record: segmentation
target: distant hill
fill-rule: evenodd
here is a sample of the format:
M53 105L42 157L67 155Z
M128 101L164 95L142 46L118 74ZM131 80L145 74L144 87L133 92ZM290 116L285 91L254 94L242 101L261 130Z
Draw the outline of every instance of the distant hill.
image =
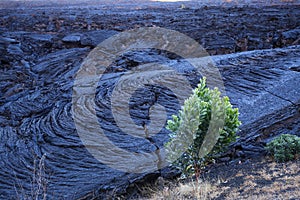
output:
M0 9L13 8L19 8L44 7L69 6L81 6L92 5L90 6L99 5L107 5L132 4L146 4L146 5L155 3L156 1L168 3L172 2L172 0L46 0L48 1L42 0L0 0ZM181 0L184 1L188 1L185 3L196 3L200 5L258 5L272 5L279 4L279 5L283 4L298 5L300 4L300 0Z
M0 3L0 9L11 8L37 7L56 6L64 6L71 5L69 6L79 5L77 6L84 5L94 5L105 4L109 5L116 4L126 4L143 3L152 2L152 0L100 0L102 1L96 0L46 0L48 1L42 0L1 0Z

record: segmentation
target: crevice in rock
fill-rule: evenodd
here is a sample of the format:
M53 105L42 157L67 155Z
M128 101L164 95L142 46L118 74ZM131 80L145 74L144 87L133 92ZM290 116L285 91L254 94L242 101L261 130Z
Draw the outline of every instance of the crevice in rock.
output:
M143 126L145 133L145 139L147 139L150 143L156 147L155 153L158 159L157 164L157 168L160 172L160 170L163 166L163 159L161 155L160 154L160 149L159 147L153 140L149 135L147 126L145 125L147 124L143 124Z
M296 72L300 72L300 66L298 67L291 67L290 70ZM300 38L299 37L299 39L300 39Z
M262 88L264 91L274 96L279 98L292 104L293 106L297 106L297 104L296 104L290 100L283 97L279 95L275 94L274 93L267 90L263 88Z

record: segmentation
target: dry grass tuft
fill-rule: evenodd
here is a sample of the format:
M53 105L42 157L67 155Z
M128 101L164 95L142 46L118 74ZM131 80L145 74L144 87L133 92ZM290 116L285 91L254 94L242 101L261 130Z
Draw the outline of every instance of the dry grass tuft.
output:
M41 158L37 159L34 159L34 162L32 168L33 168L31 180L31 190L29 195L28 192L20 183L21 182L17 182L17 187L16 185L14 186L16 193L16 199L25 200L46 200L47 198L47 191L48 177L45 171L45 164L46 154L43 154ZM18 181L17 177L16 178Z
M175 184L170 182L164 183L164 187L159 187L153 188L153 186L150 190L150 187L147 188L149 193L152 193L151 197L146 198L142 198L140 199L157 200L171 200L192 199L200 199L202 200L211 199L213 195L211 192L216 190L217 188L216 186L212 184L207 181L199 180L198 184L197 182L193 180L185 183L179 183ZM161 176L160 179L162 179Z

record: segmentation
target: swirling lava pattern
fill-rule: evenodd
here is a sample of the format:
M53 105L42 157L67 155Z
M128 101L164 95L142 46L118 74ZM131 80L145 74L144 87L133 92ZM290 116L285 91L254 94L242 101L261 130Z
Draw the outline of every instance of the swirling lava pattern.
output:
M167 50L171 47L175 49L175 45L163 48L157 43L141 49L137 47L114 57L110 64L104 67L102 72L88 77L89 81L96 86L92 92L80 86L78 91L72 87L78 83L78 73L90 58L97 59L96 50L90 52L89 48L75 48L60 50L41 57L36 63L24 68L17 65L3 69L1 77L0 121L1 151L0 171L1 181L0 198L13 197L32 198L35 194L31 191L36 191L41 183L47 190L47 197L58 199L75 199L94 191L92 195L101 196L103 190L122 189L133 181L142 179L165 165L157 150L161 148L168 139L168 132L164 127L166 121L172 114L176 114L185 98L190 94L192 88L198 83L201 73L195 69L193 62L182 59L181 53L185 52L185 57L198 58L199 51L191 51L182 43L183 48L175 53ZM85 130L103 130L108 141L102 139L88 145L78 132L80 131L74 122L84 125ZM99 147L103 142L108 142L112 145L118 147L118 151L105 144L106 150L101 159L96 159L90 147ZM114 165L112 161L129 159L128 155L143 155L137 159L130 159L122 165ZM74 101L78 104L76 111L80 113L80 118L74 117ZM90 116L95 116L96 124L90 123ZM82 95L76 96L77 92L88 92L88 96ZM161 32L159 36L164 41L169 41ZM135 131L127 132L129 126L134 126ZM142 135L145 131L144 127L148 127L148 135ZM123 116L127 117L126 124L122 123ZM101 189L95 191L95 184ZM200 51L201 57L207 55ZM123 87L133 89L125 91ZM139 43L141 48L146 45ZM129 102L123 104L123 99ZM151 42L144 38L144 42ZM118 113L125 110L127 113ZM90 141L94 140L93 136Z
M48 197L51 198L76 198L76 192L65 193L71 189L75 191L86 191L91 190L90 183L97 183L100 185L106 182L110 182L116 177L125 175L122 173L118 173L101 164L91 156L90 157L77 134L72 117L71 110L72 80L81 63L83 58L88 54L88 49L70 49L56 52L47 56L40 60L40 63L22 73L31 78L22 80L21 84L26 86L22 91L13 93L7 98L1 100L1 116L2 116L0 132L1 138L1 158L0 165L2 169L0 173L1 178L1 197L12 197L19 196L23 198L31 198L33 194L30 192L38 187L38 183L34 176L35 172L40 168L34 162L40 160L45 154L45 161L44 166ZM8 80L16 81L13 76L11 79L4 80L7 84ZM10 75L10 69L5 74Z
M173 112L167 111L172 107L160 100L170 96L169 102L179 101L180 106L188 98L192 90L191 83L178 71L161 60L144 64L136 63L130 70L119 69L118 75L114 77L104 75L116 58L129 52L147 50L151 52L160 51L180 57L196 75L213 76L215 83L222 83L219 72L214 66L207 53L197 42L181 33L162 28L154 27L135 29L118 34L100 43L86 58L76 76L73 91L73 112L76 128L84 144L92 155L101 162L121 171L139 173L152 172L168 165L165 161L165 154L162 141L155 143L160 138L166 138L158 135L165 126L166 120ZM103 118L110 118L114 123L108 125L104 123L104 131L102 127ZM100 90L108 93L95 96L100 76ZM135 117L133 116L138 113L132 110L139 104L142 111ZM134 96L142 92L141 100L133 102ZM107 110L108 105L112 110L102 114L102 110ZM113 80L111 85L106 84L108 79ZM152 100L149 92L155 94ZM114 129L113 131L107 130L106 126ZM98 117L95 108L98 108L98 113ZM178 156L184 153L185 148ZM128 143L134 139L134 143Z

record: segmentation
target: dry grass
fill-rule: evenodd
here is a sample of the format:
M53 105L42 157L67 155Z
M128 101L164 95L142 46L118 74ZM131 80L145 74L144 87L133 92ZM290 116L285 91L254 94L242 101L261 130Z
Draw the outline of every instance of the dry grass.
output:
M187 183L173 182L165 181L164 179L160 177L157 182L153 185L152 186L148 185L138 189L141 195L142 196L137 199L158 200L170 200L193 199L210 199L211 193L211 191L216 191L217 187L209 182L200 180L198 183L194 181L186 182Z
M170 199L174 200L193 199L229 199L227 200L235 199L264 200L270 199L274 200L289 199L300 199L300 161L297 161L285 163L275 163L269 160L263 160L261 161L256 161L252 164L246 163L241 163L240 166L227 166L228 168L224 169L224 174L220 173L217 179L209 178L201 179L198 183L193 180L184 182L176 181L167 181L160 177L153 186L148 185L138 189L141 196L136 199L161 200ZM229 173L230 167L235 168L231 171ZM207 173L215 173L213 170Z
M29 195L27 191L18 181L17 187L16 185L14 186L16 193L16 199L25 200L46 200L47 198L47 190L48 178L45 172L45 164L46 154L43 154L41 158L37 159L34 159L32 176L31 179L31 190ZM16 176L15 178L18 180Z

